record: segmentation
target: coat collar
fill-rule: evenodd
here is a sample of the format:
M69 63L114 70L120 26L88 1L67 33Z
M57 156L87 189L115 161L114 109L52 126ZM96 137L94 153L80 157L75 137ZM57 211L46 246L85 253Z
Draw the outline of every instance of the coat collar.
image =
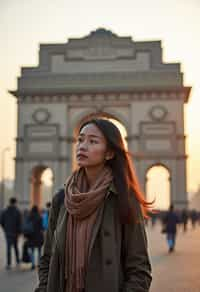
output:
M55 232L56 240L58 247L58 249L62 252L65 246L66 237L67 223L68 213L65 206L64 207L64 203L61 207L59 214L59 215ZM90 252L92 247L92 246L99 228L103 212L104 206L104 204L103 204L100 209L97 219L97 224L95 224L93 232L92 237L90 248ZM118 193L115 186L113 182L112 182L108 188L108 194L113 193L111 194L118 195Z

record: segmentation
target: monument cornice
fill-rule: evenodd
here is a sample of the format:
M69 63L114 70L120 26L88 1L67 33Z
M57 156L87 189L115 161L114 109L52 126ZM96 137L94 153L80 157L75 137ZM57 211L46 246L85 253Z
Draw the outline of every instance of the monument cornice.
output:
M8 91L12 94L18 99L18 102L39 103L37 102L43 103L50 102L48 103L69 102L78 102L101 101L99 102L106 101L106 102L119 100L122 101L133 101L162 100L183 100L186 104L188 101L191 87L183 87L167 88L159 88L137 89L116 91L90 91L82 93L77 92L68 92L56 90L52 91L36 90L24 90Z
M142 137L140 133L140 135L135 134L137 135L128 135L130 136L126 137L126 140L129 142L130 141L144 139L144 137L159 137L157 138L162 137L168 137L171 135L169 134L164 134L150 135L152 134L146 135L148 134L144 135L143 133ZM184 140L188 137L187 136L182 134L178 134L174 136L177 140Z
M156 153L152 154L144 153L133 153L132 155L133 159L138 161L140 160L144 161L145 160L158 160L158 162L164 160L162 159L169 160L186 160L188 157L188 155L182 155L166 153L161 153L161 152L157 154Z
M59 140L60 142L73 143L76 141L74 137L70 136L59 136Z
M59 136L58 139L60 142L73 143L75 142L75 138L74 137L64 136ZM22 137L17 137L15 138L16 142L23 142L25 141L24 137L20 136ZM31 141L32 140L37 140L32 138L28 139ZM48 141L49 141L49 139L45 139Z
M32 161L37 162L38 160L40 165L42 162L51 161L69 161L70 159L69 157L65 156L61 156L57 157L49 156L46 157L42 156L39 162L38 157L39 156L35 157L27 156L28 157L18 156L13 158L17 162L34 162Z

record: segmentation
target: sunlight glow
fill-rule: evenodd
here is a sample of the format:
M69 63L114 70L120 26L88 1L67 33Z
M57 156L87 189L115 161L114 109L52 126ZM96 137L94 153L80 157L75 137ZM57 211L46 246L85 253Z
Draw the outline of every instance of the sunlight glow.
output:
M46 168L42 174L41 179L42 184L41 187L41 202L42 207L45 207L46 203L51 201L52 200L52 196L53 180L53 173L51 169L49 168Z
M155 209L165 210L169 208L170 202L170 179L169 181L170 176L168 171L165 167L161 166L154 166L147 172L146 179L146 187L147 201L151 201L155 199L155 201L154 205Z

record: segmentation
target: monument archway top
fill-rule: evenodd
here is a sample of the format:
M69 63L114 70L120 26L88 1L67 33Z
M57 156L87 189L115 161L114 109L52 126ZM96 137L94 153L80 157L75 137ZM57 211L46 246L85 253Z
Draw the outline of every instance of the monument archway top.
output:
M21 69L21 75L18 79L18 93L28 92L45 91L49 93L54 92L98 92L103 91L136 90L154 88L179 88L183 87L183 76L179 63L164 63L162 59L162 52L161 41L133 41L131 37L119 36L106 29L102 28L92 32L87 36L80 38L69 38L68 43L54 44L41 44L39 52L39 64L35 67L26 67Z

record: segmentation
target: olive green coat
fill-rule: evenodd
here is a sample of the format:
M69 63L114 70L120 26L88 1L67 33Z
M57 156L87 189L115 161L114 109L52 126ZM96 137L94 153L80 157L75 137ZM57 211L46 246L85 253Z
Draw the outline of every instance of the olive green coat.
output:
M135 199L134 201L135 208L139 219L138 223L122 225L119 220L118 209L118 196L111 185L109 190L109 194L100 209L96 223L93 229L89 249L89 261L87 269L87 273L85 283L85 292L145 292L149 291L151 280L151 267L148 255L147 246L147 242L144 224L139 205ZM39 285L34 292L65 292L65 281L64 277L65 257L66 225L68 214L63 203L59 208L59 194L56 194L53 200L49 221L49 227L46 236L43 252L40 263L39 272Z

